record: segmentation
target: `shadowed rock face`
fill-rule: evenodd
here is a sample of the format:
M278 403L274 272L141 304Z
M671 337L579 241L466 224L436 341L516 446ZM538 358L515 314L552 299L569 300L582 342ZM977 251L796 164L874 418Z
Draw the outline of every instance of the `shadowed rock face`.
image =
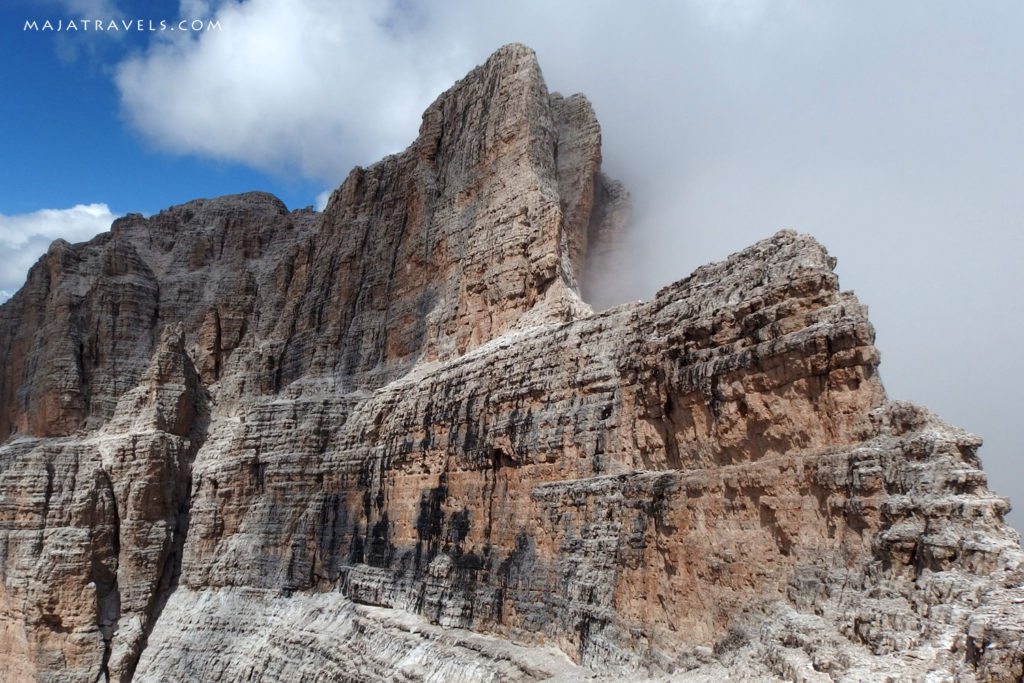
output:
M600 129L585 97L548 94L531 50L505 46L431 105L409 150L351 174L322 213L288 210L264 192L189 202L151 217L127 216L87 244L55 243L32 271L24 288L0 309L0 658L10 680L361 680L390 677L494 680L673 674L711 681L733 675L809 680L960 676L964 680L1016 680L1024 671L1024 558L1015 533L1001 521L1009 503L989 492L975 452L981 441L912 405L886 401L866 309L838 286L833 259L811 238L784 231L664 289L653 300L594 313L579 295L598 301L610 295L599 276L615 258L629 204L625 190L600 172Z

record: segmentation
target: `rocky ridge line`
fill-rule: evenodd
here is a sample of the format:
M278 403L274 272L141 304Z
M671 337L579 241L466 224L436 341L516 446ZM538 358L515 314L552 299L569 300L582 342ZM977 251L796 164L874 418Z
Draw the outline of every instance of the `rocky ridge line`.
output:
M625 190L600 172L600 128L585 97L548 94L532 51L513 44L502 49L433 102L410 149L350 175L323 212L291 211L265 192L193 201L151 217L127 216L87 244L55 243L0 313L0 523L0 664L13 680L332 679L574 680L593 675L715 680L738 675L791 680L1014 680L1024 674L1024 559L1017 534L1002 521L1009 503L988 491L976 452L981 441L912 405L886 400L866 309L838 286L833 259L812 238L784 231L660 291L654 300L594 313L578 294L601 297L600 269L613 255L629 210Z

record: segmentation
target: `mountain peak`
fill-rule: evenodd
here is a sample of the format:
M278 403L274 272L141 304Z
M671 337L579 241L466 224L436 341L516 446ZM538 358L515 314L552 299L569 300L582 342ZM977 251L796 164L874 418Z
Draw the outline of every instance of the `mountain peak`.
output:
M419 135L407 150L368 167L355 169L328 202L318 237L318 260L336 265L314 273L313 292L337 292L334 299L345 312L335 321L345 348L359 347L369 339L388 339L384 348L340 360L324 359L347 375L393 377L418 359L441 360L458 356L508 331L538 324L569 321L589 312L578 291L590 247L608 241L627 220L625 191L600 173L600 129L589 104L582 96L566 99L548 93L533 51L520 44L506 45L435 100L424 113ZM306 310L297 316L308 321L312 308L321 306L315 294L301 297ZM360 291L369 293L347 304L339 300Z
M333 194L323 213L291 212L272 194L257 192L194 200L147 218L133 214L117 220L110 235L83 245L66 245L38 264L27 282L26 315L53 328L37 352L43 362L27 365L33 330L12 319L7 363L0 383L0 437L16 431L54 436L109 419L123 386L137 382L164 325L182 323L198 367L208 381L228 375L228 363L257 363L267 371L258 391L273 392L309 374L336 378L349 387L374 387L402 375L417 362L451 359L512 330L576 319L590 312L580 295L590 265L602 263L628 218L628 194L601 173L600 127L586 98L549 95L533 51L521 44L507 44L436 99L424 113L419 135L406 151L354 171ZM53 305L82 311L74 316L54 313Z
M322 212L292 211L264 192L192 201L151 216L129 215L86 244L56 242L33 269L22 292L0 308L0 662L10 680L184 680L452 678L516 680L687 676L700 680L823 677L863 680L1002 680L1024 671L1024 557L1017 534L1002 521L1009 502L988 491L976 452L981 441L917 407L885 398L867 308L838 286L834 259L811 237L783 231L662 289L655 298L594 314L585 302L628 217L628 195L601 172L600 129L587 98L548 93L532 50L510 44L435 100L410 148L350 174Z

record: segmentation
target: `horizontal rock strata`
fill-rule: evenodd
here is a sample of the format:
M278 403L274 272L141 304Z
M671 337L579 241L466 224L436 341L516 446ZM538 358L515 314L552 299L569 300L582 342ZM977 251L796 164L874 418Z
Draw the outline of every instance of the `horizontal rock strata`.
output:
M127 216L87 244L55 243L0 313L0 661L10 680L576 680L588 676L829 680L1017 680L1024 672L1024 559L1017 534L1002 521L1009 502L990 493L976 453L981 441L915 406L886 400L866 308L838 286L833 259L810 237L784 231L662 290L653 300L595 312L582 300L608 297L601 269L613 261L629 213L626 190L600 172L600 129L586 98L547 93L532 51L516 45L503 48L427 108L418 139L404 152L352 173L321 213L289 210L264 192L189 202L151 217Z

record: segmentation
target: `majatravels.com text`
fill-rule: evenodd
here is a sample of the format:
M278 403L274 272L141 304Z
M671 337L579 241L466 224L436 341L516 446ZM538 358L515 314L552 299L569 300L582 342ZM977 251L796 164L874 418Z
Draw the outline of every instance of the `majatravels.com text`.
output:
M56 20L26 20L22 31L57 32L81 32L85 31L98 32L145 31L153 32L168 31L198 32L203 31L221 30L220 20L182 20L177 22L162 20L135 19L131 20L109 20L89 19L67 20L60 19Z

